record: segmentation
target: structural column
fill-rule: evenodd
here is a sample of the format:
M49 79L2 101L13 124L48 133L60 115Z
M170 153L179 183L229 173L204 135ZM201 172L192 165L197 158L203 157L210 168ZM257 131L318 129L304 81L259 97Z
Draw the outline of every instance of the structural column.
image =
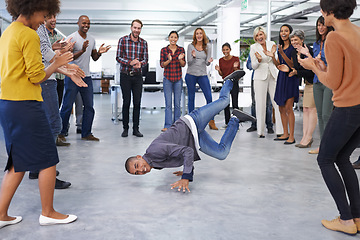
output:
M217 30L218 30L217 47L217 53L216 58L218 59L222 57L221 47L226 41L230 44L232 49L231 54L236 56L240 56L240 43L234 43L234 41L240 38L240 15L241 7L221 7L218 11L218 16L219 22Z

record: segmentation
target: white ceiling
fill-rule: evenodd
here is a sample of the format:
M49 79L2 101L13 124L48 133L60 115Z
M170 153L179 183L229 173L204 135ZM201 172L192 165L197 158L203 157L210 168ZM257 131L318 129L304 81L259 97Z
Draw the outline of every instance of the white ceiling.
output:
M180 30L186 28L179 33L187 38L191 38L194 28L200 26L204 28L208 34L216 34L218 21L217 14L217 9L224 7L238 7L241 18L240 28L241 32L241 37L252 37L253 28L259 25L265 25L267 20L267 0L248 0L248 6L246 10L240 10L242 0L187 0L177 1L155 0L148 1L144 0L132 0L128 1L120 0L61 0L61 12L58 17L58 23L57 28L67 36L78 29L76 24L77 20L80 15L88 15L91 21L91 27L90 32L97 40L111 42L111 44L116 44L117 40L122 36L130 33L130 22L137 18L143 21L144 25L141 36L147 39L165 39L168 34L171 30ZM304 29L308 37L313 38L315 34L315 25L316 19L320 16L319 7L319 0L273 0L271 9L272 13L271 18L272 22L272 37L277 38L280 25L284 23L288 23L292 25L294 29ZM1 0L0 7L0 16L7 20L11 20L5 9L5 3ZM360 11L358 8L352 17L353 22L359 23L360 15Z

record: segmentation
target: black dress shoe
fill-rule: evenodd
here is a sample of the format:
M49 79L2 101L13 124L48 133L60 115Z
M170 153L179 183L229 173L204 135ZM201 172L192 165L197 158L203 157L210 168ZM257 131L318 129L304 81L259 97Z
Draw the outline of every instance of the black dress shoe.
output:
M285 138L282 138L278 137L273 140L275 141L284 141L288 140L289 137Z
M69 182L64 181L60 180L57 178L56 179L55 189L65 189L71 186L71 183Z
M263 135L259 135L259 138L265 138L265 136Z
M257 128L252 126L245 131L247 132L252 132L257 131Z
M121 137L128 137L128 129L124 129L121 135Z
M143 134L138 131L140 130L133 130L133 135L139 137L143 137Z
M268 128L267 130L268 134L274 134L274 132L273 128Z
M82 133L82 129L81 128L77 128L76 131L77 134L81 134Z
M285 141L284 144L286 145L290 145L295 143L296 141L295 140L291 142Z
M37 173L29 172L29 179L38 179L39 173ZM56 176L60 175L59 174L59 172L57 169L56 171Z

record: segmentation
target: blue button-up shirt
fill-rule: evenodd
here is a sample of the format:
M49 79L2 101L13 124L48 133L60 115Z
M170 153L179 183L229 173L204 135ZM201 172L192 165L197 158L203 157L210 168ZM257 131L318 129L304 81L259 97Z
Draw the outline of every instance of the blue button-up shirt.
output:
M324 41L322 49L321 48L321 43L322 42L318 41L313 44L313 48L314 58L315 56L316 58L321 51L321 59L327 66L327 64L324 51L325 41ZM317 83L320 82L317 76L315 74L314 76L313 83Z

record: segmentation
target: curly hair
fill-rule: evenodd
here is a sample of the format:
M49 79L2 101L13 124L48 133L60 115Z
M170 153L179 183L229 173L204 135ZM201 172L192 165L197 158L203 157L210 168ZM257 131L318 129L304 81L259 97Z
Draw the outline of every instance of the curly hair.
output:
M29 18L34 12L43 11L47 11L49 16L50 15L57 15L60 11L60 0L5 0L6 2L7 10L11 16L15 19L21 14L27 18Z
M356 0L321 0L320 2L320 6L324 13L329 14L333 13L335 18L338 19L348 19L353 13L353 12L357 5Z

